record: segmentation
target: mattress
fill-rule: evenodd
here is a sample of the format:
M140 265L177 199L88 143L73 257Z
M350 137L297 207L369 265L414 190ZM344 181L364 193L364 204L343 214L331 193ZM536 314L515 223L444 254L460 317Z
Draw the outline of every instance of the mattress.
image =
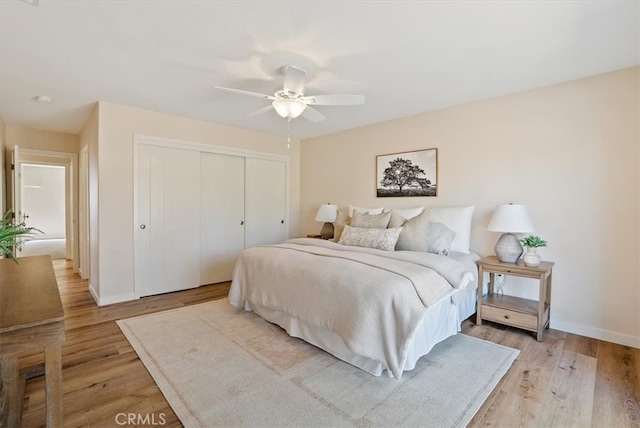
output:
M408 371L413 369L420 358L425 355L439 342L459 332L461 323L475 312L476 300L476 290L460 290L456 293L464 293L464 298L457 304L453 304L451 297L445 297L428 309L417 328L414 336L410 342L403 371ZM329 330L316 327L280 311L272 310L245 302L245 310L251 310L266 320L283 328L290 336L302 339L309 343L322 349L338 358L351 364L375 376L381 376L386 370L388 377L393 377L391 373L383 363L354 353L349 350L339 335Z
M345 258L352 248L323 242L324 248L308 248L318 243L294 239L291 244L252 249L239 258L229 296L232 305L253 311L266 320L282 327L292 336L300 338L378 377L385 371L398 377L405 371L413 369L418 359L429 352L436 344L459 331L461 322L475 311L475 290L477 282L476 254L463 254L451 253L449 257L421 254L409 252L379 254L382 258L369 259L378 252L368 250ZM465 278L463 287L445 286L450 290L425 304L419 312L413 311L411 329L405 332L401 342L384 342L399 331L394 317L405 317L404 301L395 293L408 293L398 289L409 287L412 299L425 300L417 289L438 278L441 292L444 279L422 265L424 256L431 263L446 265ZM366 335L348 336L334 327L347 323L335 315L344 312L346 298L351 299L346 307L350 323L361 323L359 316L363 306L369 308L362 313L371 320L371 316L380 318L378 324L367 325ZM396 262L387 260L388 257L401 259L400 264L417 276L409 282L403 273L387 272L392 265L395 269ZM356 276L346 274L344 263L370 266ZM374 290L383 290L391 300L370 299ZM372 283L385 275L393 277L395 282ZM384 343L393 343L391 347L377 348ZM342 299L335 294L347 293ZM379 308L382 312L372 311L372 307ZM340 313L336 311L336 305L342 308ZM331 275L330 284L324 280ZM412 265L417 257L419 265ZM396 284L396 277L403 280ZM349 278L346 282L342 272ZM373 267L373 274L367 271ZM311 309L314 316L308 316ZM385 263L392 264L381 267Z

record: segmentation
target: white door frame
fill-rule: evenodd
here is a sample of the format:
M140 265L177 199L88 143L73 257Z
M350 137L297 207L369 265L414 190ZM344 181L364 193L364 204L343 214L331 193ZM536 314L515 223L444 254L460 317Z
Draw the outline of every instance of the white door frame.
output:
M89 222L89 171L88 146L84 146L80 151L79 156L78 169L78 221L78 272L82 279L89 279L90 275L90 245Z
M20 148L18 151L18 157L14 161L14 173L19 173L22 163L61 166L65 166L65 204L67 257L73 259L73 271L78 272L79 267L78 252L78 224L77 220L78 206L78 186L77 171L78 157L76 153L46 151L34 149ZM14 180L14 186L13 191L20 195L21 189L17 187L19 184L20 180ZM14 210L20 207L14 207Z

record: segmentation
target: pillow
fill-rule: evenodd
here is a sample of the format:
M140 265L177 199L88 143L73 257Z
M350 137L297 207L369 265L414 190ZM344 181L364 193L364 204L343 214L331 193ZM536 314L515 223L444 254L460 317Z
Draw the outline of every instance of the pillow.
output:
M361 247L378 249L386 251L393 251L394 249L402 228L388 228L384 229L351 227L345 224L344 230L338 244Z
M448 255L453 241L456 235L454 231L450 230L446 225L436 222L430 222L428 232L428 252L443 255Z
M375 215L376 214L380 214L383 212L383 208L364 208L351 205L349 205L349 216L353 218L354 211L357 211Z
M342 211L338 211L336 219L333 224L334 224L334 236L332 240L337 243L343 231L345 225L349 225L351 221L351 217Z
M424 207L418 207L414 208L394 209L392 211L401 216L405 219L408 220L424 212Z
M429 216L428 211L424 210L419 214L408 220L406 220L393 210L389 224L389 228L402 226L402 230L398 239L395 250L403 250L427 252L428 248Z
M438 222L444 224L456 234L451 245L450 251L458 252L462 253L469 254L470 250L470 244L471 222L475 206L465 206L463 207L452 207L432 208L428 209L430 222Z
M350 225L354 227L371 228L387 228L391 217L391 213L386 213L378 214L374 215L366 213L362 213L356 210L353 215Z

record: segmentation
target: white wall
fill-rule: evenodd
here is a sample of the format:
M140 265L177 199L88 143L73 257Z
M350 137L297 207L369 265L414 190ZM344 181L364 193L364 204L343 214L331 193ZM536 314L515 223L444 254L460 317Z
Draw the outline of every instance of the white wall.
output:
M79 139L80 149L87 147L88 155L88 205L87 209L88 213L89 235L89 267L85 266L80 266L83 274L89 276L89 291L97 301L100 294L99 270L100 266L99 261L99 244L98 199L99 194L98 177L98 142L99 138L98 117L99 104L96 104L84 125L79 135ZM88 239L82 235L78 239Z
M98 108L98 236L98 250L99 279L94 278L92 269L92 285L97 279L100 289L94 289L98 302L103 305L132 299L134 295L133 224L133 135L139 134L260 152L277 154L289 157L290 195L289 231L292 236L298 235L299 203L299 141L292 141L291 148L287 150L285 138L258 133L140 109L101 102Z
M486 227L496 205L509 202L522 203L528 207L539 236L549 241L549 247L541 249L543 259L555 261L551 317L552 328L640 347L640 223L639 84L640 66L553 86L391 121L301 142L301 224L303 233L317 233L320 227L313 219L320 203L333 202L344 208L348 205L397 207L426 206L476 205L472 234L472 247L482 255L492 254L498 234L487 232ZM431 198L375 198L375 155L438 147L438 196ZM533 284L509 283L525 287L524 293L535 292Z

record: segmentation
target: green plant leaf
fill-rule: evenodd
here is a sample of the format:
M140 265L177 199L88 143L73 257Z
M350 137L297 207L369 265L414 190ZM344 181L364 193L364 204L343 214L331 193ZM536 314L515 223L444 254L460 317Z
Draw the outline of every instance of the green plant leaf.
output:
M38 233L43 233L42 231L34 227L30 227L23 223L15 224L11 218L11 212L8 210L0 220L0 255L13 259L17 264L18 261L14 253L15 248L20 248L23 243L33 238Z
M530 235L520 240L523 246L536 248L539 247L544 247L548 245L547 241L543 240L538 237L534 235Z

